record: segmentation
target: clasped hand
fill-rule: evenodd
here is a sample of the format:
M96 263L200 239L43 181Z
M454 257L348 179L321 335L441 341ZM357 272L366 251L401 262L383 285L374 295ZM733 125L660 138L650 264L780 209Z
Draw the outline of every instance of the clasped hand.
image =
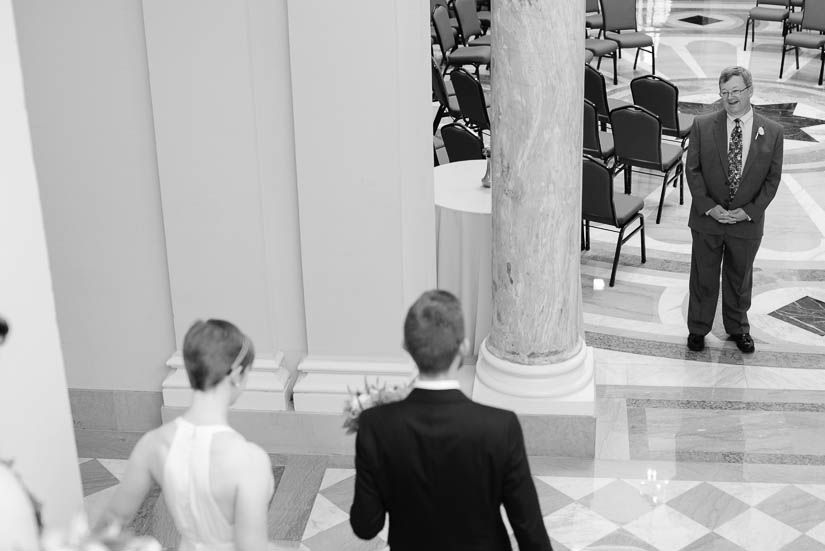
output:
M748 216L743 209L739 208L731 210L726 210L720 205L716 205L708 214L720 223L727 224L734 224L748 219Z

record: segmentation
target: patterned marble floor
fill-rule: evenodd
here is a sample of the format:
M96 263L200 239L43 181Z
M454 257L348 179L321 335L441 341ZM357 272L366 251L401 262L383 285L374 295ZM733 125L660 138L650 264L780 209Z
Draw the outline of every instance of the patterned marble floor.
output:
M592 231L593 249L582 256L582 283L586 337L595 350L597 370L597 450L594 462L534 456L530 461L554 549L576 551L610 544L665 551L825 551L825 290L825 89L817 84L819 58L814 51L802 51L799 71L792 67L778 80L781 43L779 24L758 23L755 42L742 52L744 25L752 0L718 2L698 1L637 0L640 23L656 40L658 74L678 84L685 111L705 111L716 99L716 78L722 67L737 64L749 67L755 76L754 105L786 127L785 170L777 197L767 212L765 236L757 259L751 324L758 351L744 357L726 337L719 320L708 338L708 348L702 353L689 352L685 345L690 235L686 225L690 198L679 206L677 190L669 189L660 226L654 223L660 180L634 176L633 193L645 197L648 263L641 265L637 238L624 247L615 287L594 291L594 279L609 279L615 234ZM278 486L270 513L270 537L277 548L323 551L385 549L385 534L368 543L355 540L346 521L353 489L352 457L272 456ZM125 464L121 460L81 459L86 505L93 519L117 485ZM168 547L176 542L162 503L156 494L145 505L137 529L157 534ZM634 73L631 54L619 61L619 85L608 84L610 96L629 100L629 80L650 70L650 59L644 55Z

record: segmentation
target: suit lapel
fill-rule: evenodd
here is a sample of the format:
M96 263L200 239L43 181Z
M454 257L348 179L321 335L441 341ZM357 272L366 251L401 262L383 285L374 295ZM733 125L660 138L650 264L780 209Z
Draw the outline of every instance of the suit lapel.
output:
M754 111L750 139L750 145L747 158L743 167L741 179L743 182L749 169L752 165L756 156L755 152L756 138L758 134L758 129L764 126L764 119Z
M729 169L728 152L727 116L726 112L723 108L714 120L714 134L716 142L717 150L720 156L724 177L727 178Z

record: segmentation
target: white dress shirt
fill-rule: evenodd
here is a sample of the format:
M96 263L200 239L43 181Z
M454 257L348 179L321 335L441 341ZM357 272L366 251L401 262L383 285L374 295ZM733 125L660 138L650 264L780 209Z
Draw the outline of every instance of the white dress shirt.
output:
M460 386L459 381L452 379L422 380L418 379L413 383L413 388L428 390L449 390L451 389L460 390Z
M753 108L751 107L745 114L739 117L742 131L742 168L744 168L747 158L753 137ZM727 119L728 149L729 151L731 135L736 125L735 118L728 114Z

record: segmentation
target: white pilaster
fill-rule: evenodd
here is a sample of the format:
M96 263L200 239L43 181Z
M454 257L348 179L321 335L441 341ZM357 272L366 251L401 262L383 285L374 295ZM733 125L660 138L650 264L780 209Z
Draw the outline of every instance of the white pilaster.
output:
M435 229L430 141L431 99L429 66L425 54L429 45L427 2L288 0L288 6L295 135L308 358L299 365L300 377L293 392L296 411L340 411L348 386L363 387L365 374L376 375L381 381L406 379L412 371L401 348L403 319L408 306L422 291L435 286Z

